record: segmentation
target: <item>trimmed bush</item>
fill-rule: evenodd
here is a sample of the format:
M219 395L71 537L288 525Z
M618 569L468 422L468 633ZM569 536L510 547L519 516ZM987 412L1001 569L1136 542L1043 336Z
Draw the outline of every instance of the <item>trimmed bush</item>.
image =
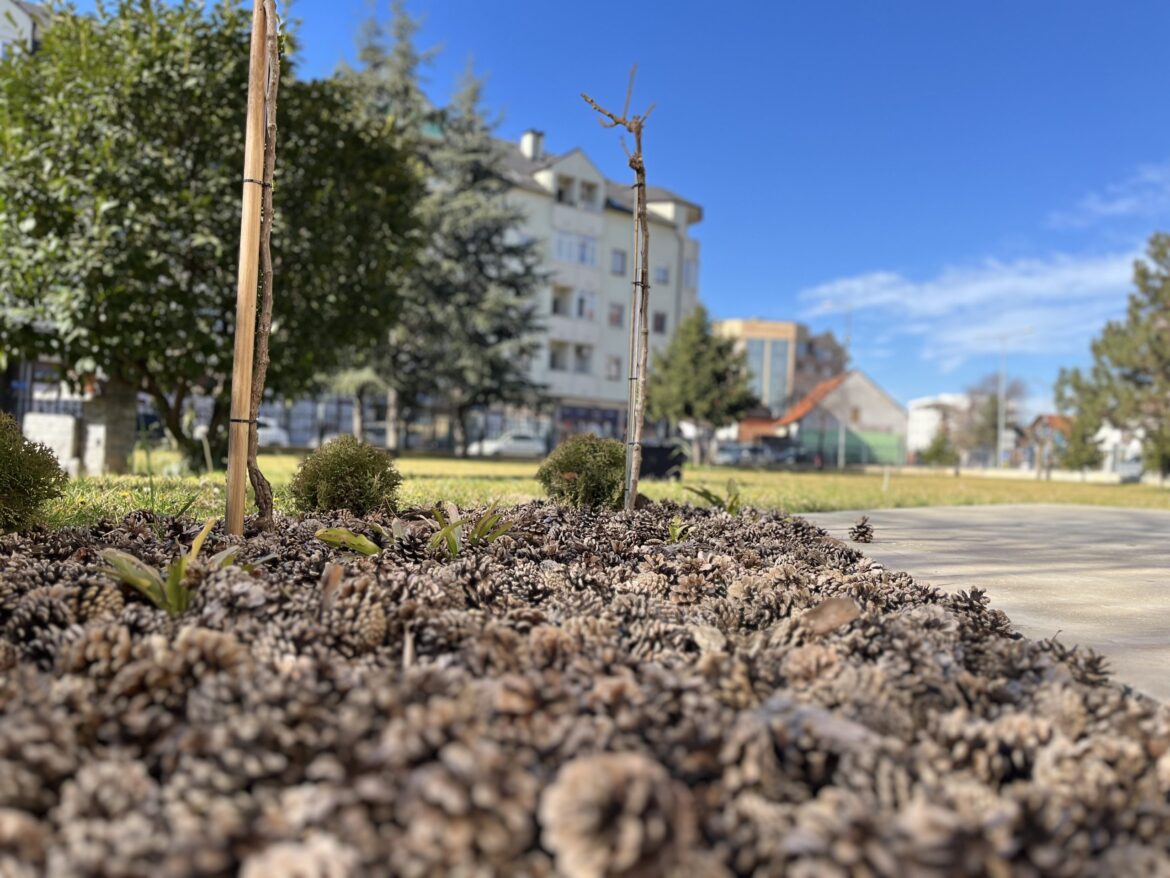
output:
M326 512L336 510L347 510L357 515L364 515L377 511L396 511L397 495L402 479L390 457L382 450L361 442L352 436L346 435L332 440L308 456L300 465L290 485L290 494L299 512Z
M68 477L49 448L24 437L18 424L11 415L0 412L0 533L23 530L34 522L41 507L46 501L61 495Z
M621 442L611 439L603 439L590 434L583 434L570 437L562 442L545 460L535 476L552 499L575 506L621 508L624 490L625 448Z

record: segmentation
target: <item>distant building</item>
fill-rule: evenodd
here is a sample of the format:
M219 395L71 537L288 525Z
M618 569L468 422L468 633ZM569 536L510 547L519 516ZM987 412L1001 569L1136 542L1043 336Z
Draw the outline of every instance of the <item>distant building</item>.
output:
M19 46L28 51L35 51L43 31L49 21L49 11L44 7L15 0L0 0L0 58ZM19 423L32 406L34 379L34 366L10 357L0 373L0 410L13 414Z
M914 399L908 403L907 454L912 458L929 447L944 424L949 424L952 429L957 427L959 420L968 412L971 402L967 394L957 393L944 393L936 395Z
M788 321L737 318L717 321L714 327L717 334L737 340L738 347L745 352L754 392L771 416L777 416L809 393L824 379L842 373L847 365L847 354L831 333L812 334L804 324Z
M531 378L545 386L555 405L554 425L558 434L587 431L615 437L624 431L627 391L631 285L633 274L632 232L633 186L608 180L579 148L557 155L544 152L544 133L529 129L506 153L506 174L513 187L509 197L527 216L524 232L543 244L550 283L540 293L537 309L544 326L539 350L531 363ZM647 187L651 242L649 327L651 352L664 348L680 323L698 304L699 243L688 232L704 216L701 206L662 187ZM484 424L488 435L522 426L498 414Z
M907 410L860 370L851 370L821 381L806 395L777 418L754 417L741 421L737 437L740 442L780 442L799 446L827 466L842 464L900 464L904 462L907 432Z
M16 0L0 0L0 56L10 51L13 46L22 46L29 51L35 50L40 41L40 35L49 22L49 13L45 7Z

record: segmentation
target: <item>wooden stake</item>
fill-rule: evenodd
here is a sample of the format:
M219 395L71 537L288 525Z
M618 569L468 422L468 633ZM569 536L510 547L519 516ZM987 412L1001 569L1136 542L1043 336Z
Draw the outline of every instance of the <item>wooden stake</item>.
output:
M246 494L247 467L256 312L262 183L264 164L264 105L267 64L266 37L266 20L263 0L254 0L250 54L240 246L232 388L230 413L226 527L229 534L242 535Z

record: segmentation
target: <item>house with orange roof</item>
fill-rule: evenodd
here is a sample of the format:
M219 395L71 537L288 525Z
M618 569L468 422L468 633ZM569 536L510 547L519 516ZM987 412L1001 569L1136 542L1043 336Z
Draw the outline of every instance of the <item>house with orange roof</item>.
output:
M776 418L750 417L739 422L737 440L742 443L799 445L810 457L818 457L827 467L860 464L900 464L904 462L908 419L907 410L867 375L855 369L821 380L802 398Z

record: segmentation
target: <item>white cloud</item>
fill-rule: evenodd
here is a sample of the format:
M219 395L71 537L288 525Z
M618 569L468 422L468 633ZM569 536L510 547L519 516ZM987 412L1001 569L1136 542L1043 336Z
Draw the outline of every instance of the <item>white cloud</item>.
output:
M920 357L945 372L953 371L972 357L1000 352L1001 344L1009 351L1049 354L1083 354L1088 341L1106 320L1122 312L1132 276L1132 263L1139 250L1098 255L1053 255L1045 258L1010 261L988 260L975 265L948 267L932 278L914 281L898 273L881 271L837 279L802 291L799 298L806 304L806 318L852 310L855 318L855 338L893 332L903 339L916 338Z
M1102 191L1086 194L1072 209L1053 212L1049 217L1049 224L1061 228L1074 228L1085 227L1101 221L1130 217L1149 216L1170 211L1170 162L1140 166L1134 173L1125 179L1108 185Z

